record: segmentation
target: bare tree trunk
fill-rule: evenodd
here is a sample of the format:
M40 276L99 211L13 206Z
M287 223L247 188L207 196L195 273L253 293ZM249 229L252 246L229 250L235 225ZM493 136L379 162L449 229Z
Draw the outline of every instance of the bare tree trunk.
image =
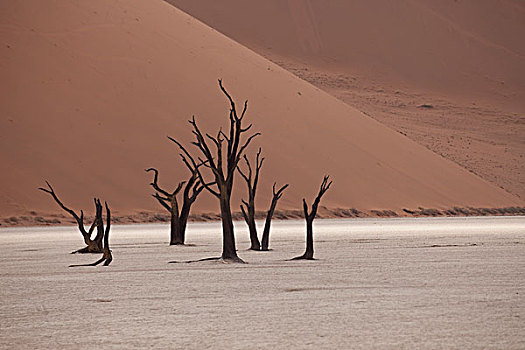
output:
M261 243L261 250L264 251L268 251L269 249L269 237L271 225L271 222L273 214L274 209L270 208L270 209L267 213L267 214L264 227L263 232Z
M234 235L234 229L230 203L230 198L221 196L220 201L221 217L223 233L223 244L222 259L235 261L242 262L242 260L238 257L237 253L235 240Z
M113 258L109 244L109 237L111 217L110 210L107 204L107 202L105 202L107 223L105 232L104 237L103 257L102 258L104 261L104 266L107 266L112 262Z
M247 226L248 224L251 245L249 249L259 251L261 248L260 242L258 238L257 229L255 219L255 199L260 171L264 162L264 158L261 158L261 149L260 147L256 155L255 168L254 172L251 165L246 155L243 156L248 169L248 175L237 165L237 169L246 182L248 191L248 202L242 200L242 203L240 207Z
M254 204L252 200L248 203L244 202L247 207L248 211L246 212L245 208L241 204L241 210L244 219L249 229L249 233L251 245L249 249L259 251L261 247L258 237L256 225L255 216Z
M86 247L80 249L72 252L72 254L79 253L101 253L103 248L102 244L103 234L98 227L95 239L91 239L92 234L96 226L97 226L98 218L102 216L102 207L99 200L95 197L94 201L96 210L95 218L88 231L86 230L84 224L84 215L82 209L80 217L72 210L65 206L58 197L50 184L46 181L48 188L38 188L42 191L50 194L55 201L61 208L72 216L76 220L79 230L83 237Z
M177 214L173 211L171 212L170 223L170 245L183 245L184 243L184 236L181 231L180 220L180 219Z
M250 218L248 224L250 235L251 246L250 247L251 250L259 251L261 248L260 242L258 238L256 225L255 218L255 214L250 212L249 216Z
M96 222L97 228L101 233L102 231L103 239L102 257L94 263L86 264L71 265L68 267L96 266L103 262L104 262L103 266L108 266L112 262L113 258L109 244L109 237L111 217L110 210L106 201L105 205L106 209L106 214L107 224L105 230L102 218L102 211L96 218ZM99 206L102 210L102 207L100 201L96 198L97 210Z
M311 260L313 259L314 252L313 243L313 219L309 220L308 218L306 221L306 249L304 255L304 259Z
M313 203L310 213L308 213L308 206L305 199L303 199L303 206L304 214L306 222L306 248L305 253L301 256L296 257L291 260L314 260L313 235L313 222L315 218L317 212L318 206L322 197L330 187L333 181L328 182L330 176L324 176L322 183L319 190L318 194Z
M96 212L96 217L95 219L96 223L97 233L94 240L96 244L98 249L103 252L103 240L105 232L104 231L104 226L102 216L102 209L103 209L99 199L95 197L94 202L95 200Z
M188 219L190 214L191 204L190 204L185 201L181 210L179 218L178 227L178 235L182 243L183 245L185 241L185 236L187 224Z
M255 133L243 140L243 134L249 131L252 125L243 128L242 122L246 112L248 104L246 100L242 112L238 115L235 103L222 84L222 80L218 79L219 87L228 99L230 104L229 117L230 124L228 132L224 132L220 128L215 136L201 132L194 117L189 121L195 140L192 144L198 149L200 156L195 157L178 141L168 136L170 140L177 144L181 151L181 158L188 168L197 175L204 188L219 200L223 230L223 249L222 256L224 260L242 261L237 255L234 236L234 230L230 199L232 191L234 178L239 162L248 146L254 138L261 134ZM213 182L206 182L199 166L206 167L214 178Z
M261 250L265 251L269 251L269 238L272 218L278 201L282 196L283 191L290 185L286 184L276 191L276 184L274 182L272 192L273 190L273 196L270 207L267 214L263 231L262 240L262 245Z
M153 196L170 214L170 245L185 245L185 232L191 206L204 187L197 178L196 170L192 171L191 176L188 181L180 182L174 191L170 193L163 189L158 184L158 170L154 168L148 168L145 172L154 171L154 180L150 185L157 191ZM182 209L179 214L179 208L177 199L177 195L184 185L185 184Z
M102 215L102 207L100 204L99 200L95 198L94 200L96 211L95 217L91 227L87 233L82 229L84 240L86 247L77 250L72 252L71 254L100 253L103 251L103 231L98 224L99 219L101 219ZM97 228L97 233L94 239L91 239L92 233L95 227ZM81 213L81 220L83 221L82 215Z
M100 201L98 198L94 198L94 202L96 210L95 218L91 226L87 232L84 226L84 215L82 210L80 217L72 210L66 207L59 199L51 185L46 181L48 188L38 188L42 191L50 194L60 207L71 215L76 220L85 242L87 246L72 253L103 253L102 258L92 264L74 265L70 265L70 267L83 266L95 266L104 261L104 267L110 264L113 258L109 246L109 235L111 218L111 214L107 202L105 204L106 210L107 224L105 230L102 215L102 206ZM92 241L91 236L96 226L97 230L97 236Z

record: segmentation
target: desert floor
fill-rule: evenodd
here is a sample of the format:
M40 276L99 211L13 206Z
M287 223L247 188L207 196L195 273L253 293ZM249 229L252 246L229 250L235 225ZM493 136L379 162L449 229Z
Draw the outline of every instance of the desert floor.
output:
M70 251L82 247L81 235L72 227L0 228L0 348L55 349L160 349L338 349L525 349L525 264L525 217L429 218L317 220L315 228L317 261L286 261L304 250L304 225L302 221L276 222L271 237L272 252L247 252L248 238L244 226L239 223L237 231L239 254L249 264L226 264L215 261L169 264L168 261L183 261L215 256L220 252L220 223L190 223L187 247L169 247L167 225L142 225L114 226L111 237L114 261L110 267L68 268L70 264L96 261L99 255L69 255Z

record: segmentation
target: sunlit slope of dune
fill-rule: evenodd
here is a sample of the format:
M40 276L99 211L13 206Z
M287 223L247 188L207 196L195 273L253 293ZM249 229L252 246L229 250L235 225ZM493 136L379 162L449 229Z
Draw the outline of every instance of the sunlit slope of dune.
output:
M64 201L76 208L89 208L94 195L107 199L118 213L157 209L149 187L150 177L143 169L154 165L161 170L160 182L172 186L188 175L167 135L189 142L191 135L187 121L194 113L202 129L215 131L227 121L227 101L218 89L217 78L222 77L227 88L238 101L249 97L248 119L262 135L248 152L253 153L261 145L266 159L262 174L259 202L266 206L273 181L292 184L281 202L283 208L299 208L302 196L313 197L324 174L331 174L335 184L322 203L329 207L379 208L473 206L506 206L522 204L518 199L431 152L298 78L163 1L155 0L42 2L33 0L0 3L0 73L4 82L0 88L0 156L2 167L0 178L0 212L7 215L30 211L56 211L55 202L36 189L47 179L54 185ZM200 211L216 211L216 200L206 193L196 202ZM246 190L239 177L235 202Z

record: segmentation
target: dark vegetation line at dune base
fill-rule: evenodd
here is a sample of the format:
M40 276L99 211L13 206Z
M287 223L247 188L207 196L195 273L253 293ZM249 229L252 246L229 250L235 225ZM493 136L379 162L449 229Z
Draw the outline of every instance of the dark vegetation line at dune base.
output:
M359 210L355 208L344 209L338 208L327 208L321 205L316 219L357 218L384 218L407 217L457 217L480 216L525 216L525 207L485 208L463 207L455 207L444 210L432 208L405 208L401 211L397 210ZM76 225L76 221L64 214L43 214L33 211L25 215L0 217L0 227L56 226L67 226ZM135 214L125 215L112 215L112 223L118 224L170 223L170 215L163 212L141 211ZM274 220L291 220L304 219L303 210L274 210ZM190 222L203 222L220 221L220 213L203 213L201 214L192 214L188 217ZM256 211L255 220L264 220L266 216L266 211ZM243 214L239 211L233 213L233 220L238 221L243 221ZM86 220L90 221L94 218L87 215Z

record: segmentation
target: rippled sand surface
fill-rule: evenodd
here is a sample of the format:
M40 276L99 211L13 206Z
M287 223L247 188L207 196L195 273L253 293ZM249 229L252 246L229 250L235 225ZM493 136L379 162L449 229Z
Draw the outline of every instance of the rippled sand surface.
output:
M239 254L248 264L226 264L215 261L167 264L171 261L187 261L219 255L221 243L219 223L191 223L188 234L189 247L168 247L168 227L164 225L114 226L111 238L114 260L110 267L71 268L67 265L96 261L99 255L69 255L71 251L82 247L81 237L74 227L18 228L0 229L0 348L13 349L298 349L525 349L525 217L520 217L480 218L317 220L315 228L316 261L286 261L304 250L304 224L300 221L275 222L271 239L271 252L255 252L244 250L249 246L246 228L239 223L237 233Z

